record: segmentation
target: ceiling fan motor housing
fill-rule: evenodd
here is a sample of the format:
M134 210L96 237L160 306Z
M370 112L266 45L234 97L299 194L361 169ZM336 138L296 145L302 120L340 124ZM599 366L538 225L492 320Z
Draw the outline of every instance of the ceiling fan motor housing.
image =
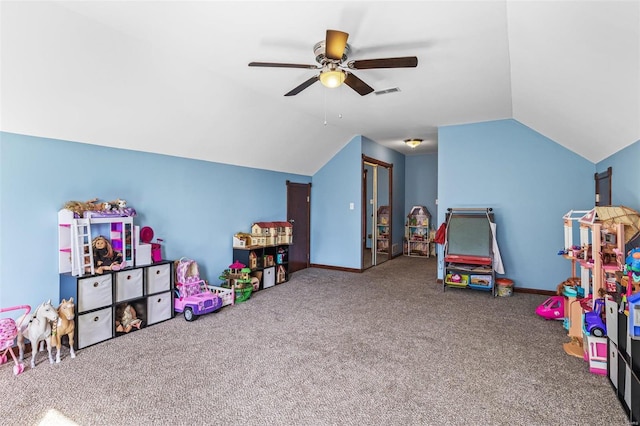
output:
M342 57L339 61L335 61L327 58L325 52L326 52L325 48L326 48L325 40L322 40L314 45L314 49L313 47L316 62L322 65L324 65L329 62L337 63L340 64L347 60L348 56L350 52L350 46L347 42Z

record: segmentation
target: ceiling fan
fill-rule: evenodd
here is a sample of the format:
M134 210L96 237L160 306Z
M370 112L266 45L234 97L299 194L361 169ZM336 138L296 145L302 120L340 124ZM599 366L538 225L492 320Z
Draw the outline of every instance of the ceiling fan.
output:
M250 62L248 66L255 67L298 68L309 69L319 69L320 73L312 77L285 94L285 96L292 96L296 95L319 80L324 86L333 88L345 83L362 96L372 93L374 89L353 74L352 70L357 70L387 68L407 68L416 67L418 62L417 57L413 56L402 57L347 61L350 47L347 43L348 33L336 30L327 30L325 40L316 43L313 50L319 65L263 62Z

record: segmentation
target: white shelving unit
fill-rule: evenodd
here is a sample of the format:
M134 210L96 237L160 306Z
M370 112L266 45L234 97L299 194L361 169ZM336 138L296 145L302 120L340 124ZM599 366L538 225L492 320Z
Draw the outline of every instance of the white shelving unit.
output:
M134 233L133 216L126 216L75 218L72 210L62 209L58 212L59 269L59 273L70 273L74 276L81 276L94 273L93 256L91 245L92 239L99 235L103 235L110 240L113 249L121 253L128 266L134 266L134 247L132 241Z

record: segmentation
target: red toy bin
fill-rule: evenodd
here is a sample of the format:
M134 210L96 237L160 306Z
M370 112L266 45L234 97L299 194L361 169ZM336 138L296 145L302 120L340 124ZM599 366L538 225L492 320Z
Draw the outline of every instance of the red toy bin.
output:
M161 247L161 243L152 243L151 241L154 235L153 229L147 226L140 229L140 242L151 245L151 257L153 262L158 262L162 261ZM162 241L161 239L157 239L157 241Z

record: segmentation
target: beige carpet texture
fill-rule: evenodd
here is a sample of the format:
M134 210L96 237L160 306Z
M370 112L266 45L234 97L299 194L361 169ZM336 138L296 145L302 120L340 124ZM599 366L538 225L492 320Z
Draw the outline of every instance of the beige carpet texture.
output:
M533 312L546 296L522 293L494 298L488 292L451 288L444 291L436 281L436 259L399 257L359 274L314 268L293 273L289 282L253 294L250 300L188 322L181 316L81 350L73 360L65 346L61 363L50 365L44 352L38 354L36 367L14 377L11 363L0 366L0 419L7 425L500 425L628 425L627 418L607 378L590 373L584 360L566 355L561 345L569 340L560 321L545 321Z

